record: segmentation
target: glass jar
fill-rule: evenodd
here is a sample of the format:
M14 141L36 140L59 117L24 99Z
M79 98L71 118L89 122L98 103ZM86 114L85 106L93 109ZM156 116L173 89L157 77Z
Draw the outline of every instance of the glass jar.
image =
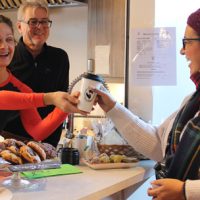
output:
M79 158L80 158L78 149L74 148L62 148L61 151L61 155L60 153L61 159L62 164L67 164L78 165L79 163Z

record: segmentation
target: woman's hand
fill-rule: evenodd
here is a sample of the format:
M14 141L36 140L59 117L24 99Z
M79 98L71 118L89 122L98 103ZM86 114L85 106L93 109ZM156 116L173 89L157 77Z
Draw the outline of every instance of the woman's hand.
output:
M106 88L102 86L101 89L92 88L92 89L96 94L97 92L97 97L96 101L105 112L107 112L113 108L115 106L116 102L111 95L106 89Z
M79 102L78 98L80 94L79 92L73 92L70 96L70 94L66 92L62 92L58 91L59 92L45 93L44 96L44 101L45 105L53 105L57 107L63 111L63 112L68 113L79 113L83 115L86 115L87 113L78 109L77 106L77 105Z
M150 183L153 185L155 185L157 186L153 188L149 188L147 192L148 192L148 195L153 197L153 200L185 200L185 198L183 192L183 188L184 182L181 181L176 179L158 179L160 180L156 180Z

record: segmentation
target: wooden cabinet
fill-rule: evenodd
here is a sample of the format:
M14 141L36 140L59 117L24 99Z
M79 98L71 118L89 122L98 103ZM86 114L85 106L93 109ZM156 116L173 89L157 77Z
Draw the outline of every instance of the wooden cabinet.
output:
M95 47L97 46L106 45L110 46L109 69L109 75L105 75L105 77L113 78L117 78L123 80L125 71L125 66L126 44L125 46L126 40L126 0L88 0L88 59L95 59Z

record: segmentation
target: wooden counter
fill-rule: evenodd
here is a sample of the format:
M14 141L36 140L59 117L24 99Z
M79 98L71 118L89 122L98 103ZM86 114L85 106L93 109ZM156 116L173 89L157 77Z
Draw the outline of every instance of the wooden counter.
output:
M91 169L86 166L76 166L84 173L70 175L51 177L47 178L47 180L45 188L39 191L19 192L13 192L13 200L91 200L102 199L116 193L124 190L129 187L139 183L140 182L145 180L154 174L154 170L152 168L155 162L151 161L140 161L138 166L132 168L124 169L117 169L95 170Z

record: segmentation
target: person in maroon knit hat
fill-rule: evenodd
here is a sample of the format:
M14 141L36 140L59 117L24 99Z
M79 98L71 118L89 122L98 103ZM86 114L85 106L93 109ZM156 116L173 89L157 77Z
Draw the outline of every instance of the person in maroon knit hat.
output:
M196 31L196 32L200 37L200 9L197 10L197 11L193 13L188 17L187 24Z
M196 87L196 91L184 100L179 110L170 115L162 124L156 127L143 121L137 116L124 107L115 100L113 98L106 89L104 90L93 89L98 95L97 101L101 108L106 112L106 116L112 120L118 130L129 143L131 145L139 152L151 159L157 161L155 168L156 179L151 182L147 181L143 187L139 188L140 192L136 193L140 195L140 199L145 200L146 198L142 196L146 185L147 192L149 196L153 197L153 200L200 200L200 175L199 171L200 163L200 85L200 9L198 9L188 17L187 24L183 40L183 46L180 51L181 55L184 55L189 62L190 74L190 78L194 83ZM134 199L135 193L129 199Z

